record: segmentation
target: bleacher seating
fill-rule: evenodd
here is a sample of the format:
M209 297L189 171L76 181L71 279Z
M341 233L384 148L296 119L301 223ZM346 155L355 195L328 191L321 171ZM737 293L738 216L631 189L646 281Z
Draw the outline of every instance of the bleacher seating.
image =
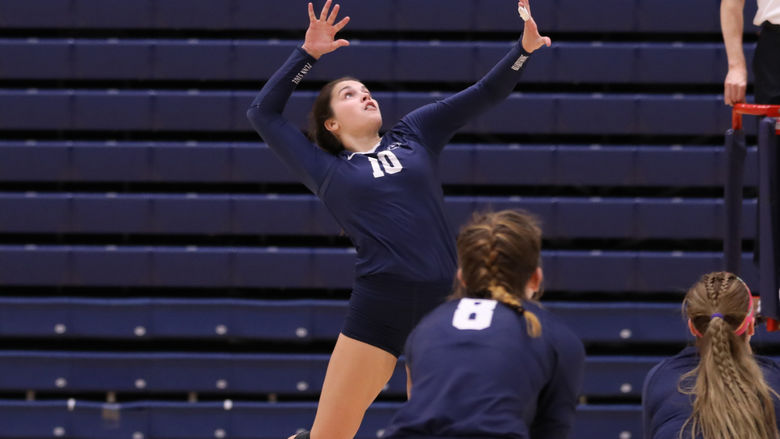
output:
M235 80L260 82L266 80L300 42L291 40L147 40L143 41L127 40L107 41L88 39L0 39L0 57L20 59L0 69L0 79L61 79L84 80L119 79L148 80ZM599 83L603 82L638 84L720 84L726 71L725 51L721 44L707 43L646 43L562 42L535 56L523 77L524 82L539 83ZM326 81L347 72L365 81L444 82L474 82L505 53L508 46L507 42L367 41L355 45L348 51L336 52L320 61L307 80ZM752 56L752 46L745 45L747 55ZM403 68L409 65L420 66L414 69ZM612 68L604 69L604 64L611 64ZM676 67L670 71L670 64Z
M64 130L89 131L133 130L144 132L245 132L252 129L244 114L256 93L239 91L141 91L93 90L65 91L0 89L0 130L60 131ZM460 133L491 134L638 135L643 134L668 135L719 135L730 125L731 115L718 96L681 95L573 94L525 93L512 95L503 102L465 126ZM386 129L410 111L445 96L439 93L401 92L395 93L379 92L374 94L382 109ZM285 115L301 128L305 127L308 110L315 99L315 92L295 92L285 110ZM667 117L676 113L686 114L685 118L677 119Z
M349 289L353 282L354 250L337 248L269 247L239 248L223 247L79 246L1 245L0 250L0 282L8 286L155 287L319 288ZM543 252L543 264L549 280L545 283L551 290L584 292L601 291L635 291L640 292L683 291L693 283L690 273L704 273L720 269L722 254L706 252L661 252L560 250ZM748 282L756 282L756 271L749 263L753 255L745 254L743 278Z
M635 187L715 187L724 185L724 169L722 147L707 146L556 145L484 144L455 144L444 149L440 163L440 172L443 183L449 185L582 186ZM68 142L0 141L0 174L6 182L62 182L85 183L113 182L128 183L266 183L275 184L298 183L297 179L275 158L269 148L257 143L171 142ZM755 187L757 170L755 148L750 148L746 163L744 184Z
M150 401L119 403L104 403L74 400L41 401L22 403L12 400L0 400L0 421L14 428L5 432L21 439L57 436L86 437L93 439L160 437L176 439L210 439L224 437L274 439L289 433L287 426L293 426L293 431L307 427L314 415L316 404L310 402L288 403L249 402L228 400L216 402L164 402ZM584 405L579 408L578 417L570 435L571 439L587 439L593 437L636 437L641 435L641 411L636 405ZM380 438L399 403L378 402L374 404L365 417L357 438Z
M238 340L260 340L284 342L301 342L332 339L337 335L346 312L346 303L342 301L322 300L296 300L286 301L231 299L142 299L38 298L6 297L0 299L1 310L0 335L5 337L28 338L56 337L62 339L120 339L153 340L177 339ZM687 339L679 307L673 304L623 301L606 303L552 302L546 307L558 315L588 343L615 344L640 343L684 343Z
M31 234L49 232L87 234L145 234L184 235L207 234L230 235L322 235L327 236L338 235L340 229L316 197L307 195L262 195L134 194L0 193L0 227L7 232ZM519 208L534 212L543 222L546 238L679 239L718 239L723 236L723 207L720 199L673 199L541 197L483 197L453 196L446 199L446 208L451 224L463 224L474 211ZM744 208L744 236L752 238L756 204L752 199Z
M285 168L252 129L244 114L258 90L304 36L306 3L271 0L3 0L0 7L0 299L0 436L18 439L58 437L102 439L282 438L311 425L329 350L343 323L356 253L322 204ZM533 14L543 32L553 34L553 46L534 54L516 90L504 103L467 125L443 152L439 169L453 233L474 210L522 207L540 216L544 233L545 306L560 317L584 340L587 349L586 378L572 439L641 437L641 385L647 369L691 341L679 312L682 294L700 275L722 266L724 156L721 137L732 119L720 96L726 65L717 9L709 0L604 0L597 6L574 0L533 2ZM352 45L320 60L287 105L286 114L300 128L321 83L349 73L366 82L381 105L386 128L412 109L447 96L479 79L518 37L522 23L505 0L339 0L352 19L345 33ZM379 438L406 391L402 364L366 416L358 439ZM745 176L743 279L755 286L757 273L750 261L755 228L756 152L749 147ZM772 355L780 352L778 338L760 328L753 342ZM748 63L752 55L754 2L746 2L745 46ZM756 126L746 121L746 133L752 137Z
M148 395L163 393L177 393L183 396L190 392L239 395L244 394L314 395L320 393L328 356L321 355L164 353L117 353L26 351L7 351L0 354L0 391L71 392L103 392L107 389L118 392ZM583 393L591 396L611 397L640 396L644 377L652 366L660 361L660 357L593 356L587 360ZM407 390L403 361L399 363L383 395L403 396Z
M171 0L161 3L150 0L137 0L130 4L121 0L76 0L66 3L55 0L40 0L34 4L21 0L6 0L0 7L0 27L14 29L162 29L298 31L302 35L307 18L294 8L278 8L274 0L235 0L228 2L217 0ZM671 0L608 0L601 4L603 8L594 8L575 0L556 0L533 3L534 18L552 32L610 33L633 32L694 34L720 32L718 10L708 0L692 0L682 3ZM339 2L353 19L349 30L362 31L401 31L514 32L519 28L517 17L501 8L502 0L429 0L428 6L421 8L416 0L381 0L368 3L358 0L343 0ZM745 15L748 29L752 26L751 16L757 6L748 4ZM609 11L608 20L602 11Z
M337 335L346 312L346 302L330 300L291 300L287 301L232 299L158 299L146 298L119 299L2 297L0 301L0 336L14 338L35 338L129 340L147 340L192 339L216 341L223 340L255 340L298 343L331 340ZM545 306L556 314L586 342L591 344L682 343L690 340L677 304L623 301L604 303L552 302ZM759 328L755 341L766 346L778 343Z

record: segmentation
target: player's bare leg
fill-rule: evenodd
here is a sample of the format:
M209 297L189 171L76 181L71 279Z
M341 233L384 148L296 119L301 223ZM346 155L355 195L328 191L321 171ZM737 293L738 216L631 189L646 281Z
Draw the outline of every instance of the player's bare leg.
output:
M352 439L356 434L366 411L392 376L397 360L395 356L381 349L340 334L329 362L313 426L310 435L312 439Z

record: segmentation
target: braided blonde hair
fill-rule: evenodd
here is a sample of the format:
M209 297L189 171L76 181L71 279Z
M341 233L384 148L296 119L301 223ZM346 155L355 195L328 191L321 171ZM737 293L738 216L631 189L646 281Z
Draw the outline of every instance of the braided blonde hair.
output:
M681 378L680 391L694 396L693 410L678 436L683 439L684 431L690 426L690 438L701 437L705 439L777 439L778 435L772 395L778 396L767 384L747 342L746 333L736 336L735 331L748 316L750 303L749 291L744 283L735 275L727 272L715 272L704 275L687 293L683 303L684 310L694 329L702 335L697 340L700 357L699 365ZM687 389L681 383L695 379L695 383Z
M477 213L460 231L457 241L457 248L463 284L456 282L453 298L472 297L493 299L503 303L525 316L528 334L537 338L541 333L541 325L536 315L524 308L525 288L539 265L541 248L541 231L535 217L522 211L504 210L497 212Z

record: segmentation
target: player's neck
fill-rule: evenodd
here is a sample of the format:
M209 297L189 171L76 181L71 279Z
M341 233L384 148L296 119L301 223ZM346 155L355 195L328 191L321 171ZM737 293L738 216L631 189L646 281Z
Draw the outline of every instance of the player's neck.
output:
M351 152L365 153L371 151L381 142L381 138L377 132L363 135L344 135L341 140L345 149Z

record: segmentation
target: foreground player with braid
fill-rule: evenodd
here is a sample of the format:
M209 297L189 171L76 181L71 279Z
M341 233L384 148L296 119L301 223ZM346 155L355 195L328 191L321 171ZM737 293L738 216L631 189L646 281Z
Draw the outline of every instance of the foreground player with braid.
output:
M749 342L755 330L755 305L748 286L735 275L725 272L715 272L704 275L687 293L683 303L690 331L696 338L696 346L686 348L675 356L664 361L653 368L646 377L643 390L644 439L696 438L702 439L777 439L779 418L776 389L780 389L780 368L772 359L753 355Z
M407 366L409 401L399 410L386 431L385 438L510 438L557 439L566 438L573 420L583 374L585 352L581 341L561 321L537 304L543 274L540 266L541 232L532 216L516 211L505 211L476 215L470 223L463 227L457 239L459 265L456 290L450 301L438 307L422 320L408 338L405 350Z

